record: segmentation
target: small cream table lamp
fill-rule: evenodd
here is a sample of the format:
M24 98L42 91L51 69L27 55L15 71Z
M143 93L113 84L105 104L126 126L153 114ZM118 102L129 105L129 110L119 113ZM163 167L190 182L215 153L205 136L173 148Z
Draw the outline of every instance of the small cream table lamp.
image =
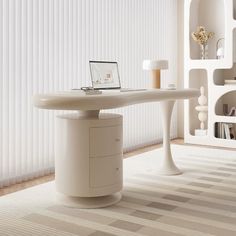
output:
M161 86L161 70L169 69L168 68L168 61L166 60L144 60L143 63L143 69L151 71L152 75L152 81L153 79L152 86L154 88L160 88Z

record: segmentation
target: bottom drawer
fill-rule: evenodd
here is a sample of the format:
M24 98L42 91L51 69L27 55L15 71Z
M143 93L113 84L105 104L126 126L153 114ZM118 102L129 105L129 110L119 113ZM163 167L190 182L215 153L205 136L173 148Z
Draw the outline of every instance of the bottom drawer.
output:
M122 154L120 154L120 155L112 157L108 157L90 158L90 187L105 187L111 185L118 184L116 183L122 182L123 175L122 166L123 162L122 158Z

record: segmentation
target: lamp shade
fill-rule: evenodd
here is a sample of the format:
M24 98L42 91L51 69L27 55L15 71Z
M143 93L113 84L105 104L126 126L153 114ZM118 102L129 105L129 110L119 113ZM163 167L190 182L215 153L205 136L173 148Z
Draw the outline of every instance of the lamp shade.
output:
M168 61L166 60L144 60L143 63L143 69L146 70L161 70L168 69Z

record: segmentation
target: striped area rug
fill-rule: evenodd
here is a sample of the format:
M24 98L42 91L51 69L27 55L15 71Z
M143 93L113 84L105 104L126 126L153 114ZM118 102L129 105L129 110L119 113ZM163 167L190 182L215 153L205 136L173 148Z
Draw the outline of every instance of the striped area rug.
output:
M101 209L84 210L65 207L54 202L55 191L53 182L41 185L5 196L0 198L0 236L26 236L30 235L49 236L72 236L76 235L87 236L135 236L142 235L153 236L186 235L193 236L212 235L227 236L236 236L236 151L229 151L214 149L173 145L172 150L174 158L179 168L183 171L183 175L167 177L157 175L162 155L162 150L155 150L124 160L124 188L122 201L113 206Z

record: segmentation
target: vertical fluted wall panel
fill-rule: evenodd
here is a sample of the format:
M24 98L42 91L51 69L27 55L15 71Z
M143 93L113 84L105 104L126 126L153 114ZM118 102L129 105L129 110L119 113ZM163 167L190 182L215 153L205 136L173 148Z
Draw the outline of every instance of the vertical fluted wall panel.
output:
M33 94L65 90L90 85L88 60L111 60L118 61L119 65L121 80L123 87L147 87L150 83L149 73L142 70L142 60L146 58L165 58L169 60L170 68L163 72L163 84L175 83L177 71L177 36L177 1L173 0L21 0L0 0L0 187L31 178L53 172L54 160L54 123L55 111L44 111L33 108L31 100ZM158 103L131 106L127 108L112 110L112 112L118 112L124 114L124 146L126 150L161 140L162 136L161 118ZM176 138L176 114L174 114L172 123L171 136Z

